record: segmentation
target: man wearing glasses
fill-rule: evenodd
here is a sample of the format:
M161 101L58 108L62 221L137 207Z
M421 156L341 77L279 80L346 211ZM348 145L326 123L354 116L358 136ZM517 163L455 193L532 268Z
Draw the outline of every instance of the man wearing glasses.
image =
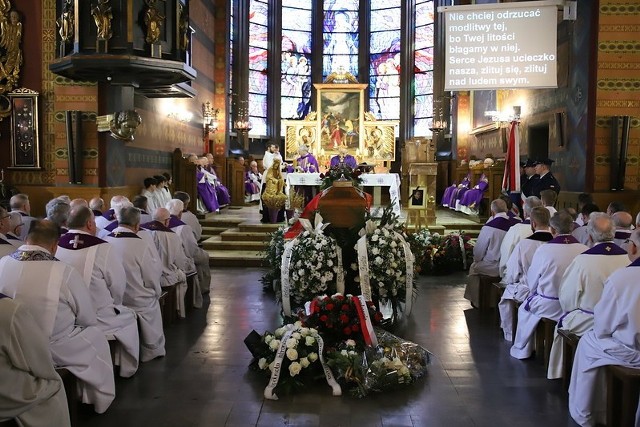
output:
M569 407L572 418L581 426L593 425L598 422L605 422L606 407L604 374L602 367L608 365L619 365L632 368L640 368L640 345L637 339L640 334L640 319L637 309L640 303L640 285L637 278L640 273L640 230L636 229L632 232L627 244L627 252L632 264L611 274L606 281L601 299L594 308L594 324L593 329L585 333L580 340L576 351L569 390ZM634 424L638 426L638 418Z
M16 249L14 245L10 241L7 237L6 234L11 231L10 222L10 216L6 209L0 206L0 257L13 253Z

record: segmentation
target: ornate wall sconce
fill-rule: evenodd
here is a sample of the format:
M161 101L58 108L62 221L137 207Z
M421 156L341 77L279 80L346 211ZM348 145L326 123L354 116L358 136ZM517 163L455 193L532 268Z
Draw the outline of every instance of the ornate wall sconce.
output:
M233 129L240 133L248 133L252 129L252 125L249 118L248 105L248 101L244 100L239 100L238 105L237 115L233 125Z
M217 132L219 125L218 117L219 109L214 109L209 101L202 104L203 120L203 136L205 139L208 138L211 133Z
M434 99L434 114L432 122L429 128L433 133L445 132L449 125L444 113L443 106L443 97Z

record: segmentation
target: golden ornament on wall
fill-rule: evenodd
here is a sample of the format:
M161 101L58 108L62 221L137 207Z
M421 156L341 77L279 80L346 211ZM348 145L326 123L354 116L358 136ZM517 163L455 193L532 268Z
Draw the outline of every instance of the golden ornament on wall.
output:
M112 27L111 23L113 18L112 9L110 4L110 0L98 0L97 4L91 8L91 16L93 17L97 30L97 40L108 40L112 38Z
M144 20L146 27L146 36L145 41L150 44L155 44L159 41L161 32L161 28L165 17L159 11L156 6L158 0L145 0L147 5L147 9L145 13Z
M10 0L0 0L0 96L2 99L0 102L0 118L6 117L10 114L11 106L5 95L17 86L20 75L21 67L23 59L21 49L22 33L23 31L20 12L12 8Z
M73 4L71 0L66 0L63 7L63 10L60 16L57 18L56 23L61 40L65 44L69 42L73 39L74 35L74 28L75 24L74 11Z

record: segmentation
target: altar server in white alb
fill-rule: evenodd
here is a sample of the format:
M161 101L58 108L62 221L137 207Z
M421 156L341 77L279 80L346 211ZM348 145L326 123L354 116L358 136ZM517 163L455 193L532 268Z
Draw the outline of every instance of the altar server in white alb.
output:
M95 221L97 228L101 230L105 228L110 224L116 221L115 209L124 202L128 202L130 200L126 197L121 195L116 195L111 198L110 203L110 209L106 211L100 216L95 216Z
M95 412L104 413L115 398L115 383L109 345L104 333L96 327L97 323L96 314L87 287L79 273L72 267L55 258L59 231L55 225L45 220L34 220L26 244L20 247L15 253L0 260L0 292L26 305L44 335L49 338L49 348L55 366L65 368L78 378L82 402L94 405Z
M165 339L159 302L161 291L160 281L161 269L157 267L159 260L155 257L157 253L156 249L138 235L140 220L140 209L133 207L124 207L117 215L119 226L111 233L105 239L121 257L126 275L126 286L122 303L136 312L140 329L140 360L145 362L165 355Z
M500 248L503 240L512 223L507 214L507 205L502 199L496 199L491 204L491 211L493 219L487 222L481 229L473 252L474 256L474 261L471 265L469 271L468 282L465 291L464 297L469 300L474 307L479 306L480 280L479 275L498 277L499 273Z
M172 215L168 227L180 236L186 255L193 261L197 275L194 285L193 306L197 308L202 308L202 294L209 290L211 280L211 276L209 264L209 257L208 253L199 247L194 235L192 228L181 220L184 205L182 201L177 199L172 199L167 203L166 207Z
M533 209L530 215L531 227L534 231L532 235L520 241L516 246L511 255L507 264L507 269L503 281L506 285L503 295L498 305L504 337L508 341L512 341L512 323L514 314L510 300L514 300L518 302L523 302L529 294L529 287L527 283L527 274L534 254L539 247L554 238L549 230L549 222L550 218L549 211L543 207L538 207Z
M184 298L187 288L185 271L189 269L189 260L185 255L180 237L168 227L170 219L170 212L165 208L158 208L153 215L154 220L141 226L143 228L148 230L152 233L161 264L162 265L157 267L162 269L161 282L161 287L177 285L177 305L179 317L185 318L186 314L184 302Z
M522 222L516 223L511 226L505 236L501 244L500 251L500 260L499 267L500 277L504 278L507 267L507 263L512 252L518 243L523 239L530 236L533 232L530 219L531 211L536 207L542 207L542 203L538 197L531 196L526 198L523 207L525 218Z
M525 359L531 356L534 348L534 332L541 318L548 318L557 322L563 313L558 297L560 284L564 273L577 256L587 250L587 246L580 243L570 235L574 219L566 211L560 211L550 219L551 230L554 238L549 242L539 247L533 256L527 275L527 282L529 289L529 295L524 303L519 308L517 330L515 340L510 352L513 357L520 359Z
M56 255L60 260L72 266L82 274L84 281L87 285L97 314L98 326L106 335L113 335L118 342L115 355L115 364L120 367L120 376L127 377L134 375L138 368L139 348L139 338L135 312L122 304L126 283L126 278L121 258L109 243L95 236L97 229L93 212L87 207L78 207L71 211L68 219L69 231L59 239Z
M600 299L606 279L615 271L626 266L628 262L627 253L613 242L615 228L609 215L599 212L590 214L588 226L589 239L593 244L590 249L577 256L567 269L561 281L559 292L559 301L563 312L556 329L564 329L580 336L593 327L593 309ZM548 379L561 378L562 374L563 349L562 340L556 331L550 357L548 372Z
M606 387L603 367L607 365L617 365L633 368L640 368L640 314L638 310L640 303L640 286L638 279L640 272L640 230L635 230L630 238L628 254L632 262L629 266L615 271L606 281L602 297L594 308L594 328L585 333L580 340L575 356L569 389L569 408L571 416L580 426L593 427L597 423L604 424L606 412ZM640 425L640 410L636 414L635 426Z
M54 368L49 347L49 340L31 315L27 306L0 293L0 422L15 418L19 426L34 427L44 427L53 426L66 427L71 426L64 385Z

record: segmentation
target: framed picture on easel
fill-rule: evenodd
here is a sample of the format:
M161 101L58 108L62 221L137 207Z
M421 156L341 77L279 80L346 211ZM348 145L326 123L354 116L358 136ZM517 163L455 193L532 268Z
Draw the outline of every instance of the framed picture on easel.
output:
M426 209L427 205L427 198L426 189L422 187L418 186L411 190L410 196L408 202L408 209Z

